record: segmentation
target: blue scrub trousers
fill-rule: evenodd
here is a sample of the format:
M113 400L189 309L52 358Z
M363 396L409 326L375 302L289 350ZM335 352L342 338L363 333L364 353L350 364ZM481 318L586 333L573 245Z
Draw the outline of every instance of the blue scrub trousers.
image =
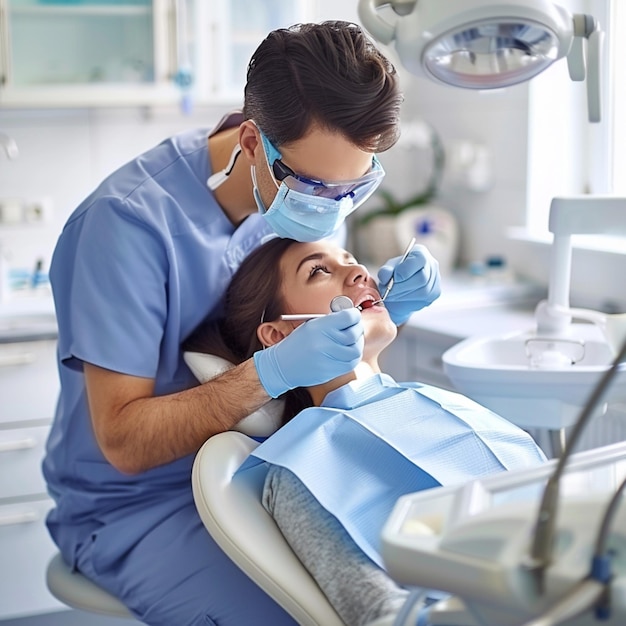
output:
M77 557L77 567L84 574L124 602L138 620L150 626L253 626L297 626L295 621L237 567L222 551L212 539L203 525L192 502L181 507L157 524L121 556L116 556L113 562L107 549L107 537L123 536L128 527L128 520L119 520L106 525L103 530L92 533L91 539L80 547ZM151 511L144 511L144 515L149 516Z

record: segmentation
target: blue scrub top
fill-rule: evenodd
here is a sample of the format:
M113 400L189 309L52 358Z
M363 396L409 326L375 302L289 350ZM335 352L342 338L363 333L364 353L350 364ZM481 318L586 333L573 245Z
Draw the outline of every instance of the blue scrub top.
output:
M48 517L48 528L68 561L75 563L75 551L88 534L115 519L136 513L135 528L122 541L128 545L142 536L155 520L176 510L191 494L190 477L193 455L135 476L123 475L107 462L96 443L88 410L82 365L84 361L122 374L155 379L155 395L171 394L198 384L182 358L181 343L219 301L239 264L271 231L258 212L250 216L235 229L206 185L211 171L207 142L209 129L187 131L165 141L114 172L72 213L60 237L51 262L50 275L59 327L58 356L61 392L42 468L56 506ZM140 513L147 503L161 507L160 513L148 520ZM244 119L234 113L220 122L219 129L237 125Z

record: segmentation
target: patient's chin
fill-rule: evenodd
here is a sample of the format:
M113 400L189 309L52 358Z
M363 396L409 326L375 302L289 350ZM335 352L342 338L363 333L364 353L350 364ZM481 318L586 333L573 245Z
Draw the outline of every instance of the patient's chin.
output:
M365 331L365 337L366 349L369 347L374 355L376 350L378 354L395 340L398 330L396 326L391 320L388 315L377 315L373 316L364 317L363 320Z

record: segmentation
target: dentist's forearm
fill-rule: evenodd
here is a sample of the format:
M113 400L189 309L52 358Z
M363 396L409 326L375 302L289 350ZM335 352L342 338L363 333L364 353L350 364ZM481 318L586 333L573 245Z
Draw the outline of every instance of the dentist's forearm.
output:
M165 396L152 396L154 385L153 380L133 377L85 364L85 370L90 408L96 439L106 459L122 473L135 474L195 453L208 438L231 428L239 421L268 401L269 397L261 385L253 362L250 360L206 383L188 390Z

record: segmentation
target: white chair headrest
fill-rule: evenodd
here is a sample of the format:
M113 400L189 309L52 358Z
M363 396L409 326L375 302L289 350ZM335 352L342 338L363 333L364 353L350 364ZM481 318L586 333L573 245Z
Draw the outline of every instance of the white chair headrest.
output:
M284 404L284 400L272 399L268 403L241 420L233 429L252 437L266 437L272 434L280 427ZM198 380L203 383L221 374L234 366L230 361L214 355L195 352L185 352L183 357L187 365Z

